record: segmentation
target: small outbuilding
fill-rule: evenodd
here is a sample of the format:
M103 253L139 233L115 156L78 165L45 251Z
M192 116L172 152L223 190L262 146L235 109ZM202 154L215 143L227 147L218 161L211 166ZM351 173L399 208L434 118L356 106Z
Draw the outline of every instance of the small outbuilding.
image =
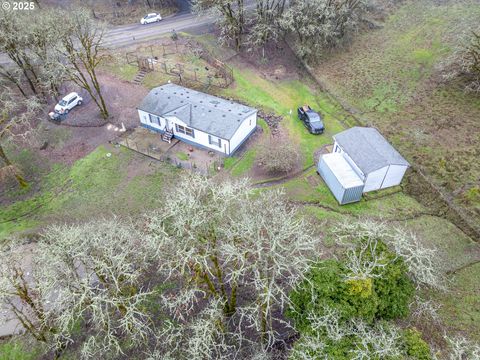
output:
M205 149L212 150L227 156L231 156L247 139L256 130L257 109L174 84L167 84L152 89L137 108L141 125L144 127L162 134L162 140L170 142L173 137L182 141Z
M333 194L340 204L344 204L360 200L363 193L395 186L400 184L406 171L410 165L375 128L353 127L334 136L333 153L323 155L320 159L318 166L318 171Z
M333 149L333 152L342 154L347 161L356 172L365 184L363 192L373 191L399 185L401 182L406 171L410 165L375 128L363 127L354 127L337 134L333 137L335 141Z
M322 156L319 162L317 170L337 200L341 205L353 202L360 201L363 193L364 183L350 165L340 153L330 153Z

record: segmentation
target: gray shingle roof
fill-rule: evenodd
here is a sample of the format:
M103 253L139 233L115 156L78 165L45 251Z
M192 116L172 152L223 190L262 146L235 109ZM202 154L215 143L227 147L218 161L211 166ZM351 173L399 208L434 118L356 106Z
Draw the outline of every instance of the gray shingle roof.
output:
M231 138L244 120L251 115L257 112L256 109L231 101L223 99L174 84L167 84L155 88L151 90L138 107L138 109L156 115L164 117L175 116L190 127L227 140Z
M410 166L410 165L376 129L364 127L354 127L335 135L334 138L343 149L352 159L365 175L366 174L392 164Z

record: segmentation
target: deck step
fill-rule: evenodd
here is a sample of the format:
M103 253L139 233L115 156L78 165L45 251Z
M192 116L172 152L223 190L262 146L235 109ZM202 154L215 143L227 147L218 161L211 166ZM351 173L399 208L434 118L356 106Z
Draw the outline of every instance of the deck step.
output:
M144 70L140 70L136 75L132 82L135 84L140 84L142 83L145 76L147 72Z
M173 138L173 133L171 131L167 131L162 134L162 140L166 142L171 143L171 139Z

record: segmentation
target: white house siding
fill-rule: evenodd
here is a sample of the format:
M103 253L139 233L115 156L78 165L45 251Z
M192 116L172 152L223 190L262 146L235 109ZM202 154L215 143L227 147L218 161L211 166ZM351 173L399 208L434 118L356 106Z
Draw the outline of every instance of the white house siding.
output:
M381 188L385 188L399 185L400 184L405 173L408 167L403 165L390 165L387 172Z
M385 167L369 173L365 181L364 194L365 192L374 191L380 189L382 185L382 183L387 173L388 167L389 166L385 166Z
M178 118L174 117L163 118L156 115L150 114L142 110L138 110L139 117L142 124L151 129L160 131L164 131L166 125L169 130L173 130L174 136L179 139L183 140L188 143L192 143L228 155L242 143L245 139L256 127L256 113L244 120L230 140L231 141L211 135L212 142L216 142L220 138L220 147L215 143L210 145L209 134L193 128L194 130L194 137L191 137L185 134L177 132L176 129L175 124L191 128Z
M256 124L257 114L255 113L250 116L244 120L240 126L230 140L230 150L228 154L232 154L247 137L251 133L255 130Z
M161 130L163 131L165 127L165 119L161 117L155 115L151 115L148 113L141 110L138 110L139 117L141 123L155 130Z
M193 128L194 132L194 137L178 132L176 130L175 124L191 128L191 127L186 124L179 119L175 117L168 117L167 120L169 129L173 129L174 136L179 139L183 140L188 143L193 143L212 150L229 155L229 150L228 141L224 139L221 139L221 147L218 147L217 145L209 143L209 134Z
M336 142L334 143L333 152L339 153L343 155L345 159L355 171L362 180L363 182L365 179L365 175L360 169L346 152L344 152L343 148Z

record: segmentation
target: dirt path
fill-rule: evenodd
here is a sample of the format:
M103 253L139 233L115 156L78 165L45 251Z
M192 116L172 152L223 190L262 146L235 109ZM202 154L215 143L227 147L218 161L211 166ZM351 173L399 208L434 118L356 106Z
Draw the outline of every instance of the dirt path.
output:
M313 164L301 170L291 174L289 174L283 177L259 182L253 184L253 187L258 188L264 188L277 185L282 184L288 181L301 176L305 174L313 168L315 167L315 164Z

